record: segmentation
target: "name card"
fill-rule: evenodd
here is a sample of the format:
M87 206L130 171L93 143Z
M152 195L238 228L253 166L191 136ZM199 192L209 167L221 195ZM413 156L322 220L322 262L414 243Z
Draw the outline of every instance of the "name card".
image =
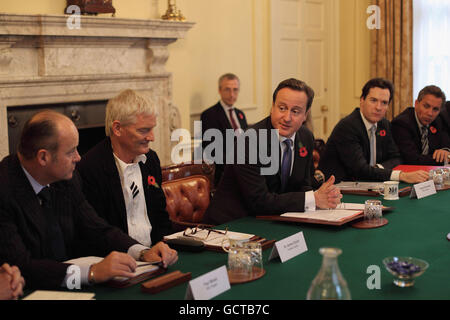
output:
M422 183L420 183L413 185L412 192L411 190L410 198L413 198L417 196L417 200L431 195L436 194L436 191L434 183L431 179L427 181Z
M269 260L271 260L279 256L282 263L308 250L304 237L303 232L299 232L282 240L275 242L274 246L270 255Z
M230 289L230 284L227 271L226 266L221 267L196 278L190 281L189 282L187 290L185 297L186 300L208 300Z

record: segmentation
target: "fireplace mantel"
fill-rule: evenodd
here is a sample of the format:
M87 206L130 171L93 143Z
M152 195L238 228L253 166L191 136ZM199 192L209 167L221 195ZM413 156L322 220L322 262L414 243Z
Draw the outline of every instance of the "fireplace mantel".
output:
M52 103L102 100L106 100L114 96L120 91L127 88L150 93L158 104L157 109L159 114L154 143L152 147L159 154L162 164L169 164L171 147L170 132L180 125L179 111L172 103L172 75L164 69L169 56L168 45L185 36L194 23L173 21L153 20L120 19L107 17L79 16L79 29L72 29L74 16L64 15L24 15L0 14L0 159L9 154L8 134L7 107Z

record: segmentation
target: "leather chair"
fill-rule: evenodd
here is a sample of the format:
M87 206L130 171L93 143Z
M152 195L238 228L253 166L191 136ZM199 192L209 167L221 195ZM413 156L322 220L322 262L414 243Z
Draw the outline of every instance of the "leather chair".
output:
M166 197L166 208L175 230L181 230L187 227L194 227L200 224L204 214L210 203L210 182L207 177L200 175L194 175L172 180L163 181L162 187Z
M162 172L162 180L163 182L186 177L194 175L201 175L206 177L209 181L209 188L212 193L215 189L214 183L215 165L213 164L210 165L206 163L196 164L193 162L187 162L181 164L165 166L161 168Z

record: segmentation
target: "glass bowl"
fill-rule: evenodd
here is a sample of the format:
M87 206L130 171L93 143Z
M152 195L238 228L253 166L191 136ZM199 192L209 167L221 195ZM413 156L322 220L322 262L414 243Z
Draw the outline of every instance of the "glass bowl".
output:
M400 287L409 287L414 285L415 278L416 278L423 274L430 265L425 261L417 258L409 257L388 257L382 260L385 267L394 277L394 284Z

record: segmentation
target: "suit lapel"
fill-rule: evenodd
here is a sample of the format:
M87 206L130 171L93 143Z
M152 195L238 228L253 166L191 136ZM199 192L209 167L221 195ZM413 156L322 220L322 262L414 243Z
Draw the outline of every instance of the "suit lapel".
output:
M30 225L35 228L40 238L40 243L44 243L45 238L46 224L42 214L42 210L37 197L21 166L17 156L14 156L13 162L10 171L10 180L12 183L13 194L15 195L16 200L15 202L21 207L25 217L30 221Z
M103 156L105 160L104 167L105 172L107 179L105 187L109 188L109 192L113 195L112 198L118 215L120 215L122 224L128 233L128 226L126 212L125 202L123 194L122 187L117 167L115 161L111 145L110 139L106 139L105 152ZM121 213L125 212L125 214Z
M224 109L223 108L219 101L216 105L216 115L218 120L221 124L222 128L220 128L224 131L227 129L232 129L232 127L230 121L229 121Z
M364 156L369 164L370 162L370 142L367 130L364 123L360 113L360 109L358 108L357 107L353 113L354 117L360 121L356 122L358 123L360 132L361 132L363 141L362 140L363 145L362 145ZM379 146L378 142L378 138L376 138L377 144L377 159L378 157L378 146ZM377 126L377 132L379 129L377 124ZM376 137L378 137L377 134L376 132Z

